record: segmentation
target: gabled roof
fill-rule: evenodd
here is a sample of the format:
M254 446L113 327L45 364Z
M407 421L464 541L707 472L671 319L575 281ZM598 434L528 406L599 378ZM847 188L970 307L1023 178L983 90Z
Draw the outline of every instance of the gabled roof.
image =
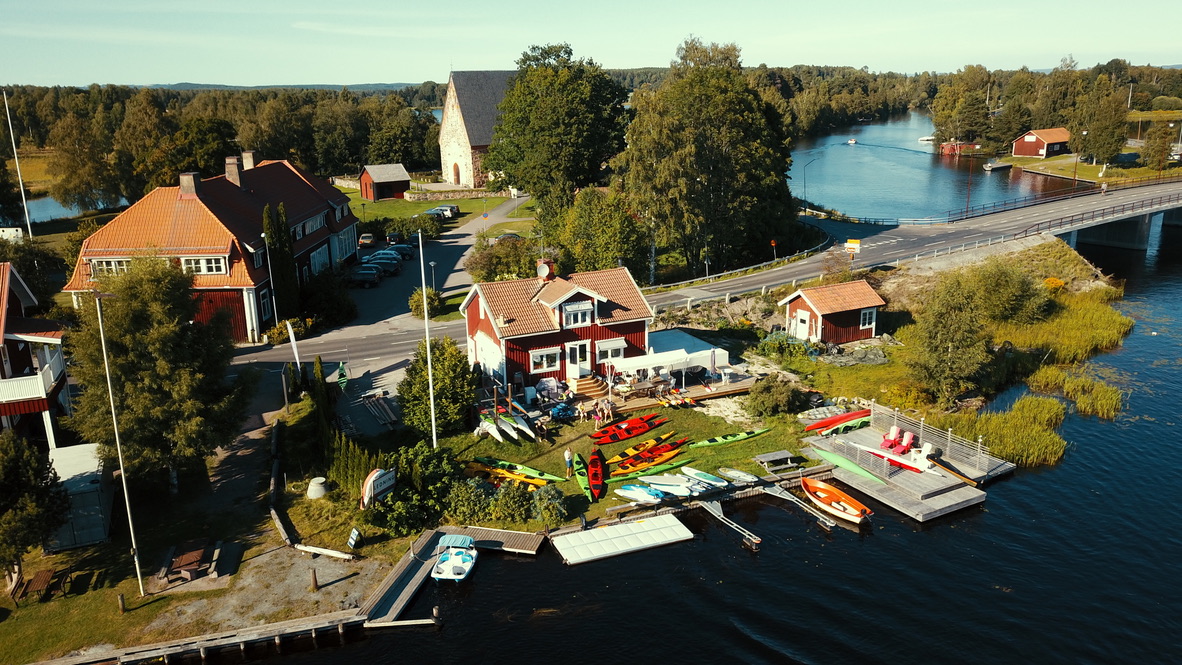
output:
M883 306L885 302L865 280L800 289L780 301L778 305L784 305L801 296L813 311L822 316L834 313Z
M474 147L491 145L493 130L499 115L498 106L501 102L516 70L507 71L456 71L451 73L451 88L455 93L470 145Z
M1060 127L1058 128L1042 129L1030 130L1029 134L1033 134L1045 143L1049 144L1054 143L1060 143L1067 142L1071 137L1071 132L1065 128Z
M652 310L627 269L623 267L575 274L545 282L531 278L476 284L460 308L465 311L477 293L498 334L502 339L557 331L561 329L561 319L555 314L553 307L574 294L583 294L600 301L597 307L596 325L610 325L633 321L644 321L653 318Z
M367 165L363 167L363 174L368 172L375 183L394 182L403 182L411 179L403 164L384 164L380 165Z

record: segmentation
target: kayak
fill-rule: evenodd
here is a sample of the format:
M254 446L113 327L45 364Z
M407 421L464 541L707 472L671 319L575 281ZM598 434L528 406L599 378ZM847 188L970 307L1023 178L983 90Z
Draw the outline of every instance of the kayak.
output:
M589 490L595 501L602 499L606 495L607 489L605 478L607 466L602 451L596 448L591 453L587 462L587 471Z
M607 481L609 484L628 481L637 479L642 475L659 473L680 467L693 461L692 459L686 459L684 460L672 461L618 476L610 476Z
M647 449L634 454L621 460L617 464L622 466L627 465L631 465L658 457L670 451L678 449L688 441L688 438L683 438L676 441L667 441L659 443Z
M815 422L806 426L805 431L810 431L827 429L847 421L865 417L872 415L870 409L862 409L864 410L854 411L833 416Z
M480 428L499 442L504 443L505 441L504 437L494 419L485 414L481 414L480 417L482 421Z
M591 434L592 438L597 441L597 445L601 445L621 441L649 431L667 422L667 419L661 418L655 413L612 424Z
M858 443L846 442L877 457L887 460L891 465L919 473L929 473L939 477L945 476L934 469L935 465L926 456L929 451L913 449L904 454L897 454L887 450L875 449ZM930 448L926 443L924 448Z
M725 435L690 444L687 446L690 448L705 447L723 445L754 437L766 432L771 428L762 428L764 429L753 430Z
M721 475L736 481L750 483L758 482L761 480L758 476L736 469L725 467L720 467L718 470Z
M495 422L503 431L516 440L520 440L520 434L516 424L511 420L501 415L497 414L495 417Z
M841 490L822 481L807 477L801 477L801 487L810 500L823 510L834 516L851 522L855 524L861 524L872 514L871 510Z
M870 425L871 418L868 415L867 417L858 418L840 423L832 427L820 431L822 436L828 436L832 434L841 434Z
M642 471L666 462L682 452L679 448L667 451L649 459L621 462L616 469L610 472L610 476L620 476L639 471Z
M677 497L688 497L696 495L698 492L687 486L679 485L661 485L657 488L662 491Z
M658 503L668 497L668 494L658 489L638 484L627 484L615 490L617 494L637 503L650 504Z
M561 482L567 479L551 474L523 465L494 458L486 457L473 457L475 461L490 467L506 470L515 473L544 480L550 482Z
M511 420L519 430L532 440L536 440L536 434L523 417L519 415L511 415Z
M576 453L573 457L572 463L574 475L583 492L590 501L594 503L595 499L590 488L587 465L580 453Z
M687 489L694 495L710 491L717 490L714 486L697 480L681 474L665 474L657 475L642 476L638 479L664 491L673 491L669 488L674 487Z
M707 483L716 487L723 488L727 487L731 484L726 480L717 476L696 469L688 466L681 468L681 473L696 480Z
M868 479L875 481L881 484L885 484L885 482L867 470L861 467L854 462L840 455L819 449L814 447L813 449L816 454L824 460L836 466L850 471Z
M517 473L504 469L493 467L474 461L468 463L464 471L465 475L481 478L503 480L513 480L533 486L540 486L548 484L549 481Z
M627 458L646 450L672 437L676 431L670 431L670 432L635 445L615 455L607 460L607 464L615 464L622 461Z

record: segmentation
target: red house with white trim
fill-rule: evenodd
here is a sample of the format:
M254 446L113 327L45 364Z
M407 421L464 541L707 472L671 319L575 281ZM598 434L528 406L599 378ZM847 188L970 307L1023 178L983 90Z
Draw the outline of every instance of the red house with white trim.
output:
M628 270L620 268L572 274L564 278L556 276L551 260L538 260L538 277L476 284L459 307L465 316L469 363L479 365L484 373L501 381L536 385L541 379L550 378L571 382L594 373L604 377L610 360L644 355L648 347L648 326L655 315Z
M276 324L266 244L263 239L263 209L270 204L272 212L284 205L299 284L305 284L311 276L355 259L357 248L356 218L350 209L348 197L323 180L286 161L256 161L253 150L239 156L226 157L226 174L202 180L197 173L180 173L178 186L156 188L83 242L73 276L63 291L72 293L76 307L94 286L92 275L106 271L124 272L134 256L153 255L169 258L194 274L194 288L199 304L198 320L207 321L218 310L228 311L235 342L258 342L266 330Z
M866 281L861 280L851 282L800 289L777 303L786 306L786 330L790 336L813 342L840 344L874 337L876 333L876 320L877 308L887 304Z
M381 165L368 165L364 166L359 179L361 198L374 202L389 199L403 199L405 192L410 189L411 179L403 164L383 164Z
M57 322L25 317L26 308L36 307L38 301L12 265L0 262L0 291L5 299L0 312L0 335L4 339L0 349L0 429L13 429L21 436L34 441L46 441L51 449L57 447L53 416L68 414L67 397L63 389L66 384L65 364L62 349L62 328Z
M1068 153L1069 149L1067 144L1072 134L1065 128L1059 128L1031 130L1013 141L1012 155L1045 158Z

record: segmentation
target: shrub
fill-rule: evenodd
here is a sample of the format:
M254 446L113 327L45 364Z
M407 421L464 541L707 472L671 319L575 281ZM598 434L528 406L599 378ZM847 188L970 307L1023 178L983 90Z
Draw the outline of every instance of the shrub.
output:
M433 318L438 315L442 307L442 300L439 294L435 289L426 288L426 300L427 310L429 318ZM423 318L423 301L424 293L422 288L416 288L412 293L408 303L411 314L418 318Z
M328 270L312 277L301 289L301 301L306 319L315 321L319 324L330 327L345 324L357 317L358 309L348 292L343 275Z
M1038 288L1035 282L1019 268L1012 264L993 259L969 271L967 283L971 285L971 294L980 316L995 321L1010 321L1018 323L1032 323L1045 317L1051 302L1046 292Z
M528 490L526 484L514 481L503 483L493 499L490 508L490 515L494 519L520 523L527 521L533 512L533 503Z
M759 379L752 387L746 401L746 408L748 412L757 417L764 417L784 413L795 413L806 410L808 406L808 399L807 394L781 375Z
M458 524L474 524L488 520L491 512L492 499L496 488L480 478L471 478L464 482L457 482L453 484L446 500L445 515L452 522Z
M551 484L540 487L533 494L533 512L532 517L547 527L556 527L565 522L567 516L566 503L566 497L562 490L556 485Z
M268 338L269 343L274 344L283 344L289 340L286 323L290 322L292 330L295 334L297 340L305 338L313 328L314 323L313 319L307 319L293 318L278 322L278 323L264 333Z

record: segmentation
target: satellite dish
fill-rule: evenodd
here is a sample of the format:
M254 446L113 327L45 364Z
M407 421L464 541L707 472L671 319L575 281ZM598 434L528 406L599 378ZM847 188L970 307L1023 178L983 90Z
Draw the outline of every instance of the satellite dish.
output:
M551 272L551 268L550 264L546 263L539 263L537 266L537 275L541 278L545 278L549 276Z

